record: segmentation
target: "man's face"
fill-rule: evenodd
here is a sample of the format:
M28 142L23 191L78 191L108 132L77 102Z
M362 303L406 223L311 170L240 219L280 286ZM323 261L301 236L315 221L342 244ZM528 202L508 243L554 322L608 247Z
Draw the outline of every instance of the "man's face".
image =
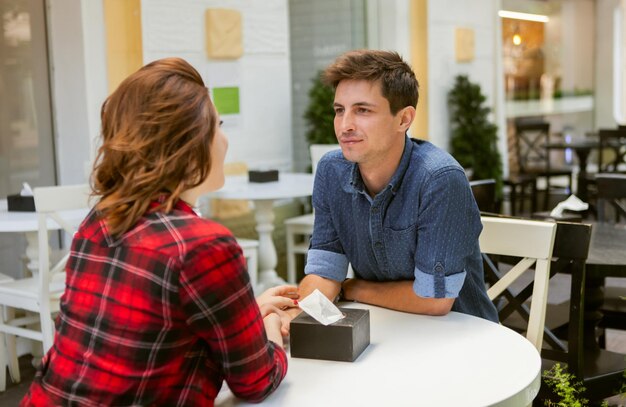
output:
M407 128L402 126L401 111L395 115L391 113L388 100L383 97L380 83L361 80L342 80L338 85L335 92L334 107L335 112L334 127L336 135L344 156L347 160L364 165L374 166L385 162L390 153L396 152L404 147L404 132Z

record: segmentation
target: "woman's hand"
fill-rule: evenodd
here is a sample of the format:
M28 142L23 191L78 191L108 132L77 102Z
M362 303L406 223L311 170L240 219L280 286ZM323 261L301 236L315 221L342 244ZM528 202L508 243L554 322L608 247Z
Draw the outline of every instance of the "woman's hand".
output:
M268 326L274 327L273 332L280 332L280 336L288 336L289 332L289 326L292 318L284 311L271 304L264 304L260 307L261 315L264 321L268 338L278 343L276 336L271 334L271 330L268 330ZM282 347L282 339L280 344Z
M256 298L257 303L260 308L264 305L271 305L281 310L285 310L289 308L297 307L298 305L297 299L300 298L296 286L283 285L281 286L273 287L266 290L266 291Z

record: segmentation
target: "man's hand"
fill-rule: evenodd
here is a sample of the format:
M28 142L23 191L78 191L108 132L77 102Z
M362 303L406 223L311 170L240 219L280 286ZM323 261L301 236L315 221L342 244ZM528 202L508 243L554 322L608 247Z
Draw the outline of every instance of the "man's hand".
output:
M316 289L318 289L332 301L340 291L341 286L339 282L314 275L307 275L301 282L298 290L299 298L303 299ZM295 307L291 307L284 310L292 320L303 311L299 308Z

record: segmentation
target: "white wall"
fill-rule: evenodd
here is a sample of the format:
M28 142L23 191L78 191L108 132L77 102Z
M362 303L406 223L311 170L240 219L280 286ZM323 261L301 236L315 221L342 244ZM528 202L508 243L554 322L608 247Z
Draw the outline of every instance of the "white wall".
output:
M107 87L103 13L101 1L85 0L47 0L48 20L53 116L58 179L59 184L72 184L86 182L85 166L93 160L93 141L97 138L100 128L99 110L102 103L106 97Z
M225 128L230 144L227 161L246 161L250 167L292 168L291 107L289 45L288 0L247 1L243 0L142 0L142 29L144 53L144 63L167 56L179 56L186 59L199 70L208 86L229 77L240 86L240 115L227 121ZM85 0L48 0L54 103L60 183L83 182L85 161L93 159L94 142L99 132L99 108L107 93L103 12L101 1ZM500 119L498 87L499 31L496 14L499 0L476 0L470 3L460 0L431 0L428 4L428 58L429 70L428 97L430 140L446 150L449 144L449 125L447 95L457 74L467 74L474 81L479 83L487 97L487 102L494 110L504 147L503 124ZM244 54L240 59L229 61L208 60L205 53L204 32L204 10L210 7L222 7L240 10L243 19ZM377 11L377 47L384 49L394 49L409 59L409 0L369 1L368 7ZM468 63L456 63L454 36L456 27L472 28L475 33L475 59Z
M500 46L500 31L497 14L499 7L499 0L474 0L470 2L462 0L428 0L428 82L429 124L430 140L435 144L447 150L449 149L450 130L447 100L447 96L454 83L455 75L467 74L471 81L478 83L487 98L486 104L494 111L493 121L498 124L500 144L503 162L507 162L506 144L504 130L503 108L501 91ZM471 28L474 32L475 56L471 62L463 63L456 62L455 51L455 28Z
M291 147L291 107L289 47L288 2L284 0L247 1L243 0L142 0L142 25L144 64L163 57L176 56L184 58L198 70L209 88L218 83L240 86L240 115L236 117L225 117L224 129L230 144L226 162L245 161L251 168L272 167L287 170L292 168ZM240 59L224 61L208 59L205 52L205 12L206 8L226 8L238 10L242 13L244 53Z
M620 5L620 0L604 0L596 2L595 22L596 26L595 55L595 64L594 62L595 78L595 124L597 128L604 127L614 127L616 124L613 112L614 83L613 78L613 10Z

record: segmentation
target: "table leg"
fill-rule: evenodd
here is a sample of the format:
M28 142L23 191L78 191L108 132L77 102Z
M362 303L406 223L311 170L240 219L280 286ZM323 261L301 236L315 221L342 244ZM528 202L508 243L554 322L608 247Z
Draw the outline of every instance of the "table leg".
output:
M587 202L588 197L587 190L587 161L591 150L587 149L575 149L576 155L578 156L579 164L579 171L577 185L577 195L583 202Z
M26 242L26 248L25 253L26 259L26 267L32 276L36 276L38 272L39 245L38 236L38 232L25 232Z
M258 280L259 284L259 291L278 285L285 284L285 281L278 276L275 269L277 264L277 252L272 237L272 233L274 229L274 223L273 200L258 200L254 201L255 209L256 230L259 236L259 276Z

